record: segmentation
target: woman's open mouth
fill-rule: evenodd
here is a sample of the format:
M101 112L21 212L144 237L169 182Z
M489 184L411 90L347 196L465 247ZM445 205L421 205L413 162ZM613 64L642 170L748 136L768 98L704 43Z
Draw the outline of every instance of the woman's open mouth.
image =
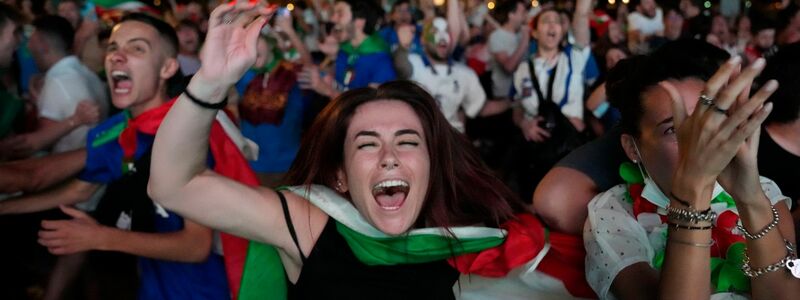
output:
M382 209L392 211L400 209L405 201L405 200L410 189L409 185L406 181L400 180L385 180L374 185L372 189L372 193L377 203Z

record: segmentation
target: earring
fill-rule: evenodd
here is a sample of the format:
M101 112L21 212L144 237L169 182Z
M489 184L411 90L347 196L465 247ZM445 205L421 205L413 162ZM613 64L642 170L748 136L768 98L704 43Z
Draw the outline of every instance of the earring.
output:
M340 192L342 192L343 183L339 180L337 180L336 186L336 190Z
M638 160L634 159L632 162L635 164L638 164Z

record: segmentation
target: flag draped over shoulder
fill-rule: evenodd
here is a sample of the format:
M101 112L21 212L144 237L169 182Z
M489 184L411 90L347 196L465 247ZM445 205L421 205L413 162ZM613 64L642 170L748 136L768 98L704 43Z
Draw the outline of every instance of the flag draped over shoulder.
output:
M214 162L214 171L224 176L249 186L255 186L259 184L258 180L255 174L250 168L245 158L237 145L230 136L239 134L234 132L227 132L217 119L212 124L209 137L209 143L210 153ZM137 142L137 132L151 135L155 135L168 111L177 100L173 100L133 118L126 118L125 122L111 129L95 142L102 143L108 139L117 138L124 154L123 165L123 171L127 168L127 163L133 161L133 156L136 152ZM229 286L234 298L236 298L241 279L248 246L248 241L244 239L227 234L221 233L226 271Z
M462 273L462 279L454 288L457 297L464 299L487 299L514 298L514 293L520 293L520 299L541 295L559 298L595 298L594 294L585 282L583 267L584 253L581 238L549 233L536 217L528 213L518 214L516 219L503 224L501 228L475 227L428 228L412 230L402 236L389 236L375 228L362 217L351 203L327 187L315 185L303 187L291 187L286 189L309 200L337 222L337 230L344 238L357 258L367 265L391 265L426 262L447 259L451 265ZM287 284L283 267L277 252L273 247L255 242L250 242L238 299L286 299Z

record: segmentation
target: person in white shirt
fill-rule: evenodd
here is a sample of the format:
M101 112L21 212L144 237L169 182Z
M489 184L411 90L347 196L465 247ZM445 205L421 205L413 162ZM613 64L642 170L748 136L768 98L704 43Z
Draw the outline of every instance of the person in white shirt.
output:
M528 26L523 26L526 20L527 10L527 5L521 1L506 1L497 5L493 12L493 16L501 26L493 31L490 35L488 41L489 51L491 55L491 60L490 65L492 84L492 97L500 98L509 96L511 85L511 76L514 71L527 54L530 39Z
M29 46L32 55L38 67L42 70L46 70L44 84L38 98L38 104L40 120L39 130L28 135L36 135L47 136L47 142L38 143L36 151L43 150L52 145L52 152L57 153L77 149L85 146L86 135L90 127L88 124L80 124L76 122L63 122L73 115L81 101L88 100L93 103L97 110L97 120L103 119L108 111L108 96L106 87L95 74L82 64L76 56L71 55L71 51L74 33L68 21L62 17L54 16L45 16L34 21L35 30L30 39ZM61 134L52 134L57 131Z
M474 118L479 115L485 116L502 112L509 107L509 102L504 100L487 102L486 94L481 85L477 75L474 71L462 63L454 62L451 56L454 43L452 37L458 35L460 28L448 25L448 20L438 17L425 23L422 32L424 55L409 52L409 48L413 40L413 34L405 30L400 30L399 39L399 48L393 52L396 67L400 78L409 79L421 86L433 96L442 112L452 126L460 132L465 133L464 117ZM458 21L460 12L456 1L452 1L454 7L447 16L452 21Z
M636 6L636 10L628 15L627 21L628 23L628 37L629 49L638 54L645 54L648 50L647 43L651 37L658 36L664 36L663 11L656 5L655 0L641 0Z
M558 160L583 142L583 133L585 126L583 119L584 69L591 53L589 45L590 38L588 16L591 6L591 0L578 0L572 25L576 43L562 49L560 45L568 29L563 26L558 12L552 9L544 9L531 23L531 36L536 40L537 46L536 54L525 57L513 74L513 90L511 94L517 105L513 112L513 122L520 128L522 135L516 148L520 149L514 160L514 166L520 196L524 199L532 199L534 189L547 172Z
M559 106L561 111L578 131L582 131L585 126L583 120L583 97L584 93L583 78L583 71L591 52L589 45L590 34L587 18L591 3L587 0L578 2L572 24L575 39L575 43L562 50L559 46L568 28L563 28L558 12L552 9L544 10L534 19L532 35L538 44L537 52L519 65L513 75L514 98L519 101L521 107L515 110L514 119L528 141L543 142L549 137L548 131L540 126L539 109L541 105L542 97L553 102ZM555 77L550 85L552 75ZM530 70L534 70L533 77Z
M766 83L757 91L749 91L753 80L765 67L763 58L746 68L741 66L741 56L724 61L729 55L724 51L702 41L686 39L665 44L650 55L638 61L628 76L610 86L609 92L622 113L620 143L628 159L620 168L619 174L626 182L598 195L588 204L588 215L583 232L586 255L586 280L600 299L797 299L800 292L800 273L794 252L795 237L789 207L792 200L782 194L774 182L758 175L759 127L773 108L766 100L778 86L775 80Z

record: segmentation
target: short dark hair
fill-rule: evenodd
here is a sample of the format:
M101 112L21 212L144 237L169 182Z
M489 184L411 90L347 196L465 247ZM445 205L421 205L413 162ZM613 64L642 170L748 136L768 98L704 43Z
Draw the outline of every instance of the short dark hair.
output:
M773 29L777 29L775 22L771 19L767 17L754 14L750 15L751 25L751 34L756 35L760 32L764 30Z
M128 21L135 21L147 24L153 27L157 31L159 35L166 43L165 51L169 57L176 57L178 50L178 40L176 32L174 28L163 20L145 13L140 13L131 13L123 17L120 23Z
M779 85L778 89L769 97L767 101L772 102L774 106L772 111L765 122L766 124L777 123L787 123L797 120L800 116L800 42L780 47L776 54L768 58L766 66L757 80L750 92L754 93L769 80L773 79L778 81Z
M398 7L404 4L411 5L410 0L398 0L394 2L391 7L392 12Z
M50 48L65 54L71 53L74 41L74 30L70 23L63 17L52 15L48 15L40 17L33 21L33 25L37 33L43 35L48 40L48 44Z
M517 9L518 4L526 5L520 0L506 0L504 1L498 1L492 13L493 18L501 25L506 24L509 20L508 15L513 12Z
M640 134L640 121L644 111L642 95L650 88L665 80L682 80L692 78L707 81L730 56L727 52L703 41L691 39L684 39L667 43L648 56L631 58L622 61L610 71L611 75L622 70L625 76L615 76L609 75L609 80L606 84L608 97L611 104L619 110L621 114L620 124L624 132L636 136ZM635 65L629 64L628 60L636 60Z
M183 28L188 28L193 30L197 33L199 37L202 37L202 31L200 27L196 22L186 19L180 21L174 27L176 32Z
M12 6L5 3L0 3L0 28L4 27L7 22L12 22L18 25L24 24L26 21L26 19L22 13L16 8Z
M361 19L365 20L365 24L363 30L365 34L370 35L374 33L377 29L378 22L384 15L384 11L378 4L371 0L344 0L343 2L347 3L350 7L353 20L357 19Z

